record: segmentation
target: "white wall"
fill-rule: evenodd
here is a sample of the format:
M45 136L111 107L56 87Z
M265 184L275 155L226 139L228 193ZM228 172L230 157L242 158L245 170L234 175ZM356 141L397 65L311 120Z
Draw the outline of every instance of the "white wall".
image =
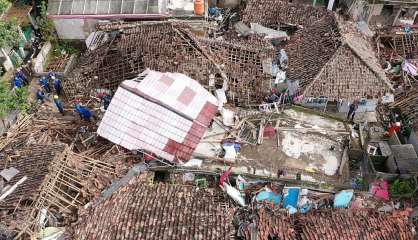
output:
M13 64L9 56L7 55L6 50L2 49L0 49L0 57L4 57L5 59L6 60L2 63L0 63L1 64L2 64L6 71L8 71L14 68L13 65ZM9 49L8 51L10 51Z
M93 32L96 24L99 20L89 19L53 19L53 21L55 25L56 30L60 39L83 40L87 38L91 32Z

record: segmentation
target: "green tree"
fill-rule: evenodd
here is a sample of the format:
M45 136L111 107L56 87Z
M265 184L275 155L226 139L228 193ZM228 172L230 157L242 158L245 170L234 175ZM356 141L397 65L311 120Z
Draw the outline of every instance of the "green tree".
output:
M53 42L53 43L57 41L57 36L55 30L54 24L52 20L48 18L47 13L47 1L43 0L45 1L42 1L41 6L40 17L37 18L37 22L40 28L41 33L44 40L47 41Z
M3 48L9 46L15 46L19 43L20 37L18 29L18 25L16 21L14 20L10 20L12 21L0 21L0 48Z
M4 13L11 3L7 0L0 0L0 15Z
M25 88L15 89L14 91L10 89L10 85L6 82L4 81L0 81L0 118L3 122L3 119L13 110L20 110L21 112L25 112L29 109L28 96L28 91L26 87Z

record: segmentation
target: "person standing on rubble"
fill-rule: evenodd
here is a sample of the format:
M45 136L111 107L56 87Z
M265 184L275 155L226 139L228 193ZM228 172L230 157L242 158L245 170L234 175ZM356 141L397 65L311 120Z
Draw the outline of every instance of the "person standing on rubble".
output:
M42 89L41 86L37 91L36 96L38 101L39 100L41 103L42 105L44 102L45 94Z
M98 97L103 103L103 107L105 111L107 110L110 104L112 97L111 98L110 94L106 93L101 93L97 95L99 96Z
M354 102L349 105L349 110L347 116L347 120L350 120L351 117L351 121L354 122L354 119L356 111L358 108L359 103L358 100L355 100Z
M42 77L39 81L39 83L48 94L52 93L51 92L51 90L49 86L49 82L48 78L44 77Z
M60 96L61 96L61 94L62 88L60 79L59 79L54 75L52 76L51 77L51 78L53 81L54 88L57 95Z
M274 88L266 98L266 101L269 103L274 103L279 101L279 98L276 93L275 89Z
M16 75L16 77L20 78L25 85L28 85L29 84L28 80L21 67L20 66L17 70Z
M62 115L64 115L64 109L58 95L54 95L54 102L57 108Z
M85 120L90 122L92 117L92 115L91 111L87 107L81 106L80 101L78 100L76 100L75 105L75 111L79 113L80 117L81 118Z

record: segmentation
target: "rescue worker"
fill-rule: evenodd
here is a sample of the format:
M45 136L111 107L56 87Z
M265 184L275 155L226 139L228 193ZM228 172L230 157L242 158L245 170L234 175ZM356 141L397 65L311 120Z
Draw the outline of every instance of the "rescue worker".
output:
M347 115L347 120L350 120L350 117L352 122L354 121L355 114L357 109L358 109L359 103L356 99L354 102L349 105L349 111Z
M22 88L24 83L22 78L18 76L17 75L14 79L14 87L17 88Z
M42 105L44 102L45 94L42 89L43 88L39 88L37 91L36 96L39 101L41 101Z
M25 85L28 85L29 84L28 80L21 67L20 66L17 70L16 75L16 77L19 77Z
M99 97L102 103L103 101L103 106L105 111L107 110L110 104L112 98L109 94L105 93L101 93L99 94L98 95L98 99Z
M266 100L268 103L272 103L277 102L279 101L279 97L277 95L275 90L272 90L268 96L267 95Z
M57 108L62 115L64 115L64 110L62 104L62 102L60 100L58 95L54 95L54 102Z
M46 77L42 77L39 81L39 84L43 87L45 91L49 94L51 93L51 90L49 86L49 81Z
M59 80L56 76L52 76L51 78L53 81L54 88L55 90L57 95L60 96L61 96L61 92L62 88L60 78Z
M75 111L79 113L80 117L81 118L87 121L91 121L92 115L91 111L86 107L82 106L81 105L79 100L78 99L75 103Z

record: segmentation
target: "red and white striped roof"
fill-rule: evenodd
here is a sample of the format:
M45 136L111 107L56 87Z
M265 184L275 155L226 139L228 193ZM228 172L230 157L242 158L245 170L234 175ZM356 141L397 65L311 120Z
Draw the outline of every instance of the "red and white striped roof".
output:
M202 87L199 83L183 74L177 73L163 73L150 71L146 77L140 82L129 80L124 81L117 90L102 120L97 132L101 136L116 144L120 145L130 150L146 150L170 161L180 160L185 161L189 160L193 152L217 111L217 99Z

